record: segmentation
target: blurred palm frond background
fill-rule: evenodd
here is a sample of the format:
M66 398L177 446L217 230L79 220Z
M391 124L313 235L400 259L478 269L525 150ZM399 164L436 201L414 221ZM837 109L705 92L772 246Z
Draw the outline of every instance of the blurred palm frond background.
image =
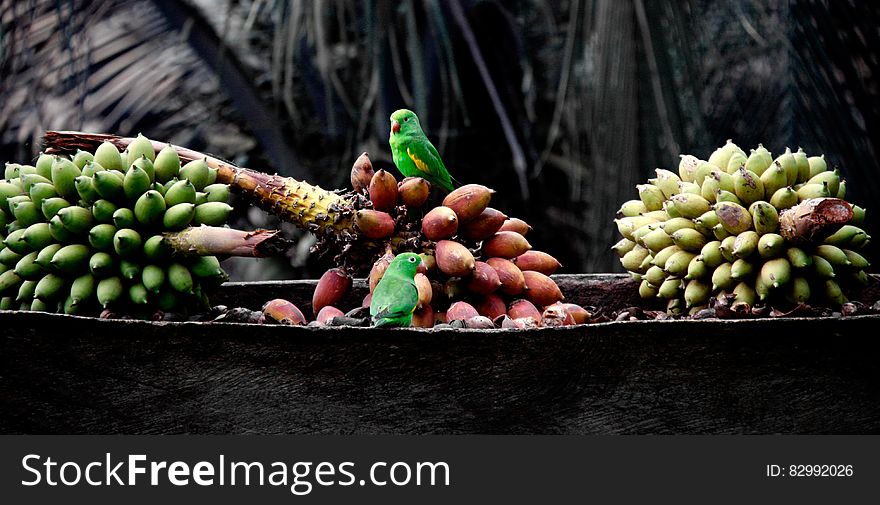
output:
M0 0L0 161L32 160L46 129L73 129L147 136L208 152L252 168L302 178L325 187L347 187L350 163L365 150L379 167L392 168L387 142L389 113L402 106L415 110L453 175L462 182L485 184L497 190L492 205L533 224L532 245L557 255L570 273L620 270L608 248L616 241L612 219L620 202L635 197L634 185L650 176L656 166L676 170L679 153L692 153L704 159L729 137L748 150L761 142L773 152L800 145L809 153L823 153L847 178L851 200L869 207L879 194L877 150L880 139L880 99L877 79L880 6L869 2L674 0L446 0L188 0ZM285 228L298 243L282 261L242 262L232 273L238 279L315 276L324 267L308 256L311 236ZM282 226L256 210L238 212L236 226ZM876 220L869 211L869 233L876 233Z

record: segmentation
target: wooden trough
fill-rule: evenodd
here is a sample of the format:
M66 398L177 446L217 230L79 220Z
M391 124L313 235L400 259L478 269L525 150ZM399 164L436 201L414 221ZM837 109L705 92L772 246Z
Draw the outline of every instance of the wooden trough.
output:
M292 327L227 323L129 321L10 311L0 313L0 433L201 433L224 434L263 433L491 433L496 434L687 433L880 433L880 315L841 317L714 320L625 321L532 330L442 330ZM611 309L638 305L632 280L622 275L555 275L568 301ZM307 311L315 281L228 283L214 299L215 303L256 308L275 296L291 299ZM364 296L361 281L351 299ZM877 282L865 296L876 298Z

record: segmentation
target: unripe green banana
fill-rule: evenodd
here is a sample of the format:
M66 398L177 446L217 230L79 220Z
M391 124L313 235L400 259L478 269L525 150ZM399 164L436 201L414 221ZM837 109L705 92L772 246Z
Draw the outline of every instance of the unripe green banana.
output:
M34 251L23 256L16 264L14 268L15 273L24 280L35 280L41 277L43 273L43 269L35 261L38 255L38 251Z
M95 226L89 231L88 239L91 246L95 249L101 251L113 251L113 238L117 230L117 229L114 225L107 223L103 223Z
M808 199L817 198L830 197L831 195L827 181L820 184L814 183L808 183L801 186L797 189L797 194L800 202Z
M714 209L724 230L733 235L737 235L751 228L752 224L752 216L745 207L732 202L720 202L715 204Z
M752 150L746 162L745 167L748 170L760 176L772 165L772 154L760 143L757 148Z
M7 198L6 202L8 211L10 215L14 217L14 209L19 203L28 202L30 201L30 196L26 194Z
M190 271L183 265L179 263L172 263L168 268L167 278L170 286L177 292L185 294L192 294L193 290L193 280Z
M27 310L37 312L55 312L57 309L57 302L45 302L41 300L35 298L27 308L23 307L19 310Z
M123 258L131 257L140 252L142 245L141 235L136 231L127 227L126 229L119 229L114 236L113 242L114 244L114 249L119 256Z
M797 151L792 155L795 159L798 170L798 174L795 183L801 183L807 181L810 177L810 165L806 154L800 146Z
M40 250L35 261L44 271L49 272L53 271L51 264L51 260L55 253L63 247L63 245L58 243L54 243L48 245Z
M701 190L700 195L707 200L711 204L717 202L717 194L721 189L719 181L710 175L705 178L700 188ZM713 173L718 171L714 170Z
M791 151L787 146L785 152L774 160L774 161L779 163L786 172L787 180L788 185L793 185L797 183L798 169L797 161Z
M643 203L648 211L662 210L663 202L667 199L660 188L651 184L641 184L636 186L640 199Z
M757 302L758 296L754 288L748 282L740 282L733 288L732 293L734 296L734 300L730 307L735 308L740 305L745 304L749 306L752 306Z
M621 259L621 263L624 268L629 271L641 273L644 272L639 272L641 264L650 253L648 249L638 244L634 249L624 255Z
M771 259L782 255L785 250L785 243L784 239L781 235L774 233L767 233L760 236L758 244L758 253L762 259ZM793 266L796 266L792 261Z
M752 216L753 224L755 231L760 235L768 233L772 233L778 230L779 222L779 217L777 209L767 202L763 201L755 201L749 208L749 212Z
M119 264L119 268L122 278L128 281L131 281L137 278L139 279L141 275L141 269L140 265L137 261L133 261L122 259Z
M165 200L159 192L154 190L149 190L141 195L137 200L134 207L134 212L136 220L142 224L149 226L155 226L161 224L166 208Z
M867 268L871 265L866 258L858 253L854 251L847 249L842 249L851 266L855 268L862 269Z
M657 222L657 220L655 219L643 216L637 216L635 217L628 217L617 219L615 221L619 233L626 238L630 240L633 240L632 232L646 224Z
M144 156L151 161L155 160L156 154L151 141L141 134L138 135L128 146L126 150L127 155L126 162L126 166L130 166L138 159Z
M12 270L8 270L0 274L0 294L4 294L18 288L18 286L24 281Z
M203 188L212 182L211 171L204 159L200 159L191 161L182 166L179 173L180 179L189 179L195 187L197 191L202 191ZM649 209L650 210L657 210L655 209Z
M42 277L38 282L35 288L34 297L44 302L49 302L57 300L67 293L65 292L66 282L64 278L58 275L50 273Z
M665 248L659 252L653 255L652 264L660 267L665 269L665 265L670 256L682 250L677 246L673 245Z
M742 281L751 277L754 272L755 266L751 261L740 258L732 262L730 272L731 278L737 281Z
M701 195L701 185L694 182L686 182L682 181L679 185L679 194L688 193L697 195ZM713 166L707 164L707 167L709 167L709 170L716 170Z
M98 303L105 309L120 300L124 292L123 282L122 282L121 278L115 276L113 277L108 277L100 280L97 285L96 292Z
M143 170L148 176L151 184L155 183L155 171L153 163L150 159L144 156L141 156L131 164L130 168L137 168Z
M222 202L208 202L196 206L193 220L196 224L200 224L210 226L221 226L226 222L233 208L227 204Z
M845 179L841 179L839 183L838 191L836 195L837 198L841 199L845 199L846 195L846 181Z
M82 169L81 174L82 177L86 177L93 178L96 173L100 171L107 170L97 162L91 161L86 164Z
M814 254L825 259L834 267L846 267L851 265L850 261L845 253L841 248L828 244L820 244L815 249Z
M14 310L16 299L11 296L7 296L0 298L0 310Z
M155 262L159 262L169 256L171 252L169 246L165 243L164 238L160 235L155 235L150 237L144 242L143 251L144 255L148 261Z
M57 193L54 187L51 183L44 183L40 182L30 187L29 194L31 200L37 209L40 210L45 199L57 197Z
M714 210L710 210L693 220L696 229L705 235L711 236L713 231L714 227L720 224L720 220Z
M753 172L747 171L743 166L733 174L734 192L738 198L742 201L744 206L751 205L753 202L764 199L764 187L760 177Z
M165 271L161 266L151 264L144 267L142 271L141 278L142 283L149 293L154 294L158 294L165 282Z
M658 168L654 171L658 174L656 178L647 180L649 183L661 189L665 198L667 198L680 191L678 184L681 180L679 176L670 171Z
M85 273L72 281L69 297L74 305L84 305L90 302L96 295L97 280L93 274L89 273Z
M836 281L832 279L826 279L824 283L824 298L831 303L838 305L842 305L848 302L847 298L843 293L840 287Z
M763 283L774 289L787 284L791 279L791 265L786 258L776 258L767 261L762 266L759 274Z
M111 143L106 141L99 145L94 154L94 161L107 170L123 171L127 164L124 164L121 156L117 148Z
M713 269L725 261L724 255L722 254L721 247L721 242L716 240L706 243L701 250L699 255L709 269Z
M658 293L658 287L653 285L646 280L643 279L640 283L638 291L641 298L646 299L650 299L656 297Z
M709 276L710 270L706 264L706 263L701 255L697 255L692 259L688 265L687 273L684 278L686 280L703 279Z
M759 235L753 231L749 230L738 234L734 240L733 248L731 252L734 258L738 258L747 259L757 251L759 240Z
M683 289L681 278L676 278L670 277L663 282L657 289L657 296L664 299L669 299L678 298L682 289Z
M121 201L125 198L124 185L124 174L114 170L105 170L96 173L93 178L93 184L95 189L102 199L109 200L113 202L117 202Z
M95 220L101 223L110 223L113 219L113 215L118 208L115 204L107 200L102 199L96 201L92 206L92 213Z
M715 199L716 203L723 202L728 202L735 203L739 205L744 206L743 202L732 192L724 190L719 190L716 194Z
M659 228L660 223L652 223L641 227L633 231L632 236L634 241L638 243L642 243L642 238L649 233ZM194 213L194 207L193 210Z
M792 207L798 204L799 200L798 194L792 187L788 186L778 190L770 197L770 201L769 203L779 211Z
M52 165L54 161L54 156L44 153L40 153L34 165L35 171L37 174L48 179L51 179L51 171ZM10 177L5 177L8 179Z
M732 278L731 271L732 264L726 262L717 266L714 270L711 277L712 289L715 290L727 290L731 289L736 285L736 281Z
M125 195L128 200L136 200L147 191L152 183L149 174L138 165L132 165L125 174L123 180L123 190Z
M681 155L678 170L679 177L685 182L693 182L694 180L697 167L703 162L692 155Z
M707 303L711 294L711 286L697 279L692 279L687 284L684 293L684 297L687 308L703 305Z
M863 208L857 205L852 205L853 216L849 223L850 224L858 226L862 225L865 219L866 209Z
M41 211L33 202L28 199L28 200L15 203L13 206L13 215L20 226L27 227L43 220L43 216Z
M652 265L653 256L650 254L646 256L640 264L638 270L637 268L637 272L643 272L650 268Z
M180 203L166 209L163 218L163 225L165 230L172 231L181 230L188 226L193 219L195 212L195 205L187 203Z
M735 172L746 165L747 159L745 153L740 150L732 154L725 169L725 173L731 174Z
M696 226L694 221L686 218L678 217L676 218L672 218L662 223L662 229L669 235L670 235L681 229L695 229Z
M611 249L617 254L619 258L634 248L636 244L634 241L624 238L623 238L615 244Z
M809 170L809 177L812 177L821 173L827 171L827 164L824 158L824 154L820 156L813 156L808 158Z
M9 209L8 203L8 199L18 196L24 196L25 192L20 186L8 181L0 180L0 210L5 209Z
M213 278L226 275L225 273L220 265L219 259L215 256L199 256L192 261L189 268L193 275L200 278Z
M157 297L157 304L161 311L169 312L178 308L179 302L179 297L175 291L169 287L162 290Z
M788 302L794 304L799 304L807 302L809 300L811 293L810 285L806 278L799 276L792 277L792 279L786 291L785 297Z
M105 252L96 252L91 257L89 261L89 269L93 275L94 275L98 278L104 278L113 274L116 272L116 267L114 257Z
M17 230L10 232L6 237L3 242L8 249L20 255L27 254L31 249L29 245L25 242L23 238L26 229L17 229Z
M72 161L56 155L51 168L52 181L58 194L68 200L76 200L79 196L76 190L75 183L75 179L81 175L81 171Z
M851 281L861 288L867 287L871 282L870 278L869 278L867 273L863 270L859 270L852 273L850 277Z
M131 209L122 207L113 212L112 220L113 224L119 229L126 228L130 228L135 226L136 220L134 212Z
M671 276L680 278L686 276L689 262L697 255L691 252L682 250L674 253L667 259L664 265L664 270Z
M774 163L760 175L764 190L764 196L768 201L779 190L788 186L787 178L787 174L784 168L778 163Z
M643 276L643 280L647 282L656 287L658 287L666 279L667 275L664 270L660 267L655 265L648 268Z
M665 208L661 210L653 211L649 211L644 214L646 216L652 217L659 220L664 220L671 216L666 213ZM196 194L195 205L201 205L208 202L207 198L207 194L203 192L197 192Z
M822 279L830 279L836 276L833 265L826 259L818 255L812 255L811 257L814 275Z
M58 211L56 215L60 218L62 225L71 233L77 235L83 234L90 230L94 224L92 214L90 210L82 207L74 206L70 206Z
M20 260L23 255L15 252L8 248L0 248L0 264L8 268L14 268L15 264Z
M673 239L660 227L641 236L640 243L645 247L652 251L659 251L666 247L673 244Z
M129 287L128 294L130 301L136 306L144 306L149 304L149 294L146 288L143 284L139 283L135 283Z
M47 223L35 223L24 230L22 237L22 239L27 245L29 250L39 251L53 242L53 238L51 234L50 225Z
M736 152L743 152L740 148L729 139L728 139L724 146L718 148L709 156L708 163L709 163L722 170L726 169L729 163L731 156Z
M808 180L806 184L819 184L817 185L827 184L828 196L836 196L838 192L840 183L840 174L838 169L834 169L836 170L823 172L812 177Z
M706 199L699 195L690 193L682 193L677 195L673 195L669 200L681 217L693 219L710 210L710 204Z
M82 201L86 204L91 204L101 198L94 186L94 182L93 178L85 175L81 175L76 178L74 182L77 193Z
M206 186L204 190L207 202L217 202L228 203L230 189L228 184L217 183Z
M704 235L695 229L687 228L683 228L673 233L671 238L675 245L686 251L695 252L700 252L703 247L708 241Z
M166 205L169 207L182 203L188 203L195 204L196 190L192 183L189 180L185 179L176 182L166 189L165 197ZM635 214L639 216L642 212ZM643 206L640 200L638 202Z
M176 150L171 145L166 145L156 156L154 161L155 177L156 181L163 183L167 182L172 179L178 177L181 164L179 156Z
M15 302L24 303L30 303L34 298L35 289L37 284L37 280L23 280L19 286L18 292L14 300ZM9 310L7 309L0 309L1 310Z
M63 247L54 254L51 260L51 264L54 269L65 274L74 274L79 273L85 270L90 258L90 251L87 246L80 244L72 244Z

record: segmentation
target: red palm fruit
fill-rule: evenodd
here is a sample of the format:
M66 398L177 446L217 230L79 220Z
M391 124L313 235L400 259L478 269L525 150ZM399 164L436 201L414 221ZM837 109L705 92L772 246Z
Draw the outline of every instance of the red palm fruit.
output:
M369 283L370 293L372 293L381 278L394 258L394 254L386 253L378 259L376 261L371 268L369 275Z
M387 213L382 211L367 209L361 209L356 212L355 219L355 223L362 233L369 238L374 239L380 239L388 237L394 232L395 225L392 217Z
M498 231L512 231L520 234L525 236L532 228L524 221L518 218L507 218L502 225Z
M371 303L372 297L372 292L369 292L363 299L361 307L369 307Z
M430 189L430 184L424 179L420 177L407 177L398 184L398 190L401 202L408 208L421 208L425 203L429 195Z
M442 240L437 243L435 254L438 268L446 275L456 277L463 277L468 275L475 269L475 261L473 256L469 250L460 243L449 240Z
M449 306L446 312L446 317L447 321L459 320L466 320L479 315L476 309L469 303L462 301L458 301Z
M479 314L488 317L493 320L499 316L506 314L507 310L506 304L502 298L496 294L490 294L481 298L479 302L475 306Z
M554 281L547 276L539 272L529 271L523 271L526 287L526 297L538 306L544 306L549 305L564 299L564 297L559 288Z
M576 324L582 324L587 323L592 316L591 313L581 306L576 304L570 303L562 303L562 304L570 315L572 316Z
M415 276L414 281L418 291L419 301L418 306L423 307L429 305L432 299L432 286L430 281L426 275L422 273L417 273Z
M509 260L502 258L489 258L485 262L495 269L501 283L499 290L508 295L519 295L525 288L525 279L521 270L513 263Z
M374 175L374 171L368 155L365 151L357 158L352 167L351 172L351 184L354 191L360 193L369 189L370 183Z
M490 318L483 316L476 316L466 320L465 323L466 328L481 329L494 329L495 326L493 322Z
M435 320L435 313L430 305L426 305L415 310L412 317L411 326L421 328L429 328L433 327Z
M375 210L386 211L390 210L397 205L398 197L398 191L397 182L393 175L384 170L380 170L373 175L369 185L369 196Z
M432 209L423 217L421 226L422 232L429 240L436 241L452 237L458 231L458 219L454 211L447 207L439 206Z
M551 255L541 251L530 250L516 257L512 261L523 271L536 271L548 276L553 274L562 264Z
M340 309L328 305L321 308L317 315L316 320L319 324L326 325L332 318L345 315Z
M460 227L459 234L464 237L476 241L481 241L493 237L507 218L505 214L491 207L487 207L482 213L473 219L465 223Z
M527 317L532 317L539 321L541 317L541 312L531 301L524 299L519 299L513 301L510 305L507 312L512 319L517 319Z
M337 304L348 292L352 285L352 278L340 268L333 268L328 270L323 274L318 282L313 295L312 303L313 313L317 314L322 309L326 306L332 306Z
M494 236L483 243L482 250L485 255L490 257L513 258L522 254L529 250L531 247L525 237L515 232L504 231L498 232Z
M446 316L446 311L435 311L433 315L434 317L434 323L437 324L441 324L446 323L448 322Z
M487 263L480 261L476 261L474 270L466 285L471 292L481 295L487 295L492 293L498 289L501 285L497 272Z
M541 321L543 326L552 327L574 325L575 321L574 317L567 311L563 304L557 302L546 307L543 312Z
M476 217L482 213L488 205L494 191L484 186L476 184L468 184L452 191L443 199L443 205L452 209L456 214L461 222L466 222Z
M306 320L302 312L290 301L282 299L273 299L266 303L262 309L264 315L279 323L289 325L304 325Z
M436 267L436 260L434 254L429 252L420 253L421 261L417 271L421 273L428 273L433 271Z

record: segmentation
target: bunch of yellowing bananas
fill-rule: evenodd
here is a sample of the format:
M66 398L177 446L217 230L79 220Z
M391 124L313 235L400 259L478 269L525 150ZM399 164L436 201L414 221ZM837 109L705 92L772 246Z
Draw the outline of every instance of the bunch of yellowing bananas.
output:
M625 268L640 282L639 293L645 299L658 297L666 300L669 314L694 313L708 306L713 297L728 297L733 308L749 308L760 302L783 307L809 302L838 306L847 301L844 291L868 283L866 270L870 263L859 252L871 238L859 227L865 216L864 208L846 204L851 219L830 234L805 241L786 239L780 228L780 217L785 211L811 199L830 198L845 199L846 185L838 170L828 170L824 156L809 156L800 149L795 153L789 149L775 158L761 144L748 154L730 140L704 161L690 155L682 155L677 173L657 168L657 177L638 187L639 198L625 202L618 211L617 228L623 237L613 248Z
M93 315L103 309L147 317L158 309L176 312L207 305L205 290L224 281L227 277L215 256L174 257L162 234L195 225L223 226L232 208L227 203L230 188L225 184L215 184L216 172L201 159L181 165L178 153L170 146L156 153L150 140L140 135L123 153L107 141L92 152L79 151L72 157L41 154L34 165L7 164L0 188L0 310L32 310Z

